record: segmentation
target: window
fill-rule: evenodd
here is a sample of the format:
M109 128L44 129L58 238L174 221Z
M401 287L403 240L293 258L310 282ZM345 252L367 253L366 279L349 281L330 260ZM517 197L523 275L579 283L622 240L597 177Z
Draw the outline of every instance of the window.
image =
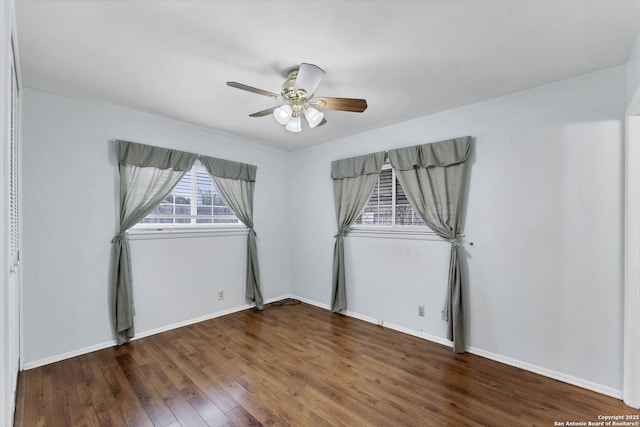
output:
M138 224L133 228L150 228L157 229L159 224L163 224L163 227L173 228L218 226L233 225L242 225L231 209L224 202L206 169L197 160L192 169L186 173L176 186L158 206Z
M356 225L389 226L427 226L424 222L416 213L411 206L393 170L390 165L386 164L383 168L380 174L375 188L369 201L354 224Z

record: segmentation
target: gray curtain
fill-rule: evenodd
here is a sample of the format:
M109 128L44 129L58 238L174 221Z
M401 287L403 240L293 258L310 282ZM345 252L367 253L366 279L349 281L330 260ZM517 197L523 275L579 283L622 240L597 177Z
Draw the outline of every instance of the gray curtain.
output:
M127 343L134 335L134 312L130 250L126 231L136 224L156 207L169 193L192 166L197 156L193 154L123 141L116 141L120 176L120 229L112 241L114 245L113 270L114 314L115 328L118 344Z
M443 319L448 321L448 339L453 341L453 348L456 353L465 352L463 322L463 314L462 293L463 281L461 263L461 254L462 248L460 238L462 233L464 197L466 193L466 175L469 164L468 159L471 143L471 137L465 137L450 140L389 151L390 162L411 205L431 229L451 243L450 265Z
M386 157L386 152L379 152L363 156L333 161L331 174L333 181L335 207L338 232L336 238L334 249L331 308L334 313L346 308L346 295L344 249L344 236L359 215L371 196L377 182L381 169Z
M253 204L256 170L256 166L203 156L198 159L206 168L212 177L221 196L226 203L232 210L241 222L249 228L247 247L246 298L255 302L257 309L263 310L263 299L261 290L258 259L256 240L256 234L253 223Z

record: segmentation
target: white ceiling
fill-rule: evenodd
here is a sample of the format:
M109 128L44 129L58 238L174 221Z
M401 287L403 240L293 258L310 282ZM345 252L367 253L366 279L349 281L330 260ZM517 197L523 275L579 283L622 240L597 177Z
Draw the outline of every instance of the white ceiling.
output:
M125 106L282 149L293 150L540 85L560 79L627 62L634 40L640 29L640 0L210 0L16 0L19 55L24 86L58 94ZM299 135L289 133L270 116L252 119L248 114L277 105L274 99L227 87L226 81L235 81L273 92L279 92L284 70L303 62L315 63L327 72L315 95L366 98L370 107L362 114L327 110L327 125L313 129L305 127Z

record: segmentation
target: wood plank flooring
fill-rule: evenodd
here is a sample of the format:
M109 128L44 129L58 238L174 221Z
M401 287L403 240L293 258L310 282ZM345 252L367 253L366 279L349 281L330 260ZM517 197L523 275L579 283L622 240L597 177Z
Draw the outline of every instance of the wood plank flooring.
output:
M273 306L262 312L248 310L134 341L124 346L102 350L20 373L15 426L171 426L404 426L552 426L572 421L595 422L600 414L637 416L640 412L624 405L621 401L470 354L456 355L449 348L305 304Z

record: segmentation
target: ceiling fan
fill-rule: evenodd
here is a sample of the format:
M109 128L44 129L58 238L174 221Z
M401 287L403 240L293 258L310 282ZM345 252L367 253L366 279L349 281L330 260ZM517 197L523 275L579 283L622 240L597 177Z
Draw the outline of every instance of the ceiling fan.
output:
M325 73L321 68L313 64L303 63L299 66L286 71L287 79L282 85L280 94L267 91L236 82L227 82L228 86L270 97L286 103L282 105L270 108L251 114L250 117L261 117L273 114L277 122L285 126L288 131L298 133L302 131L302 123L301 119L303 115L311 128L322 125L326 123L322 109L355 112L364 112L368 105L365 99L347 98L323 97L313 98L314 94Z

